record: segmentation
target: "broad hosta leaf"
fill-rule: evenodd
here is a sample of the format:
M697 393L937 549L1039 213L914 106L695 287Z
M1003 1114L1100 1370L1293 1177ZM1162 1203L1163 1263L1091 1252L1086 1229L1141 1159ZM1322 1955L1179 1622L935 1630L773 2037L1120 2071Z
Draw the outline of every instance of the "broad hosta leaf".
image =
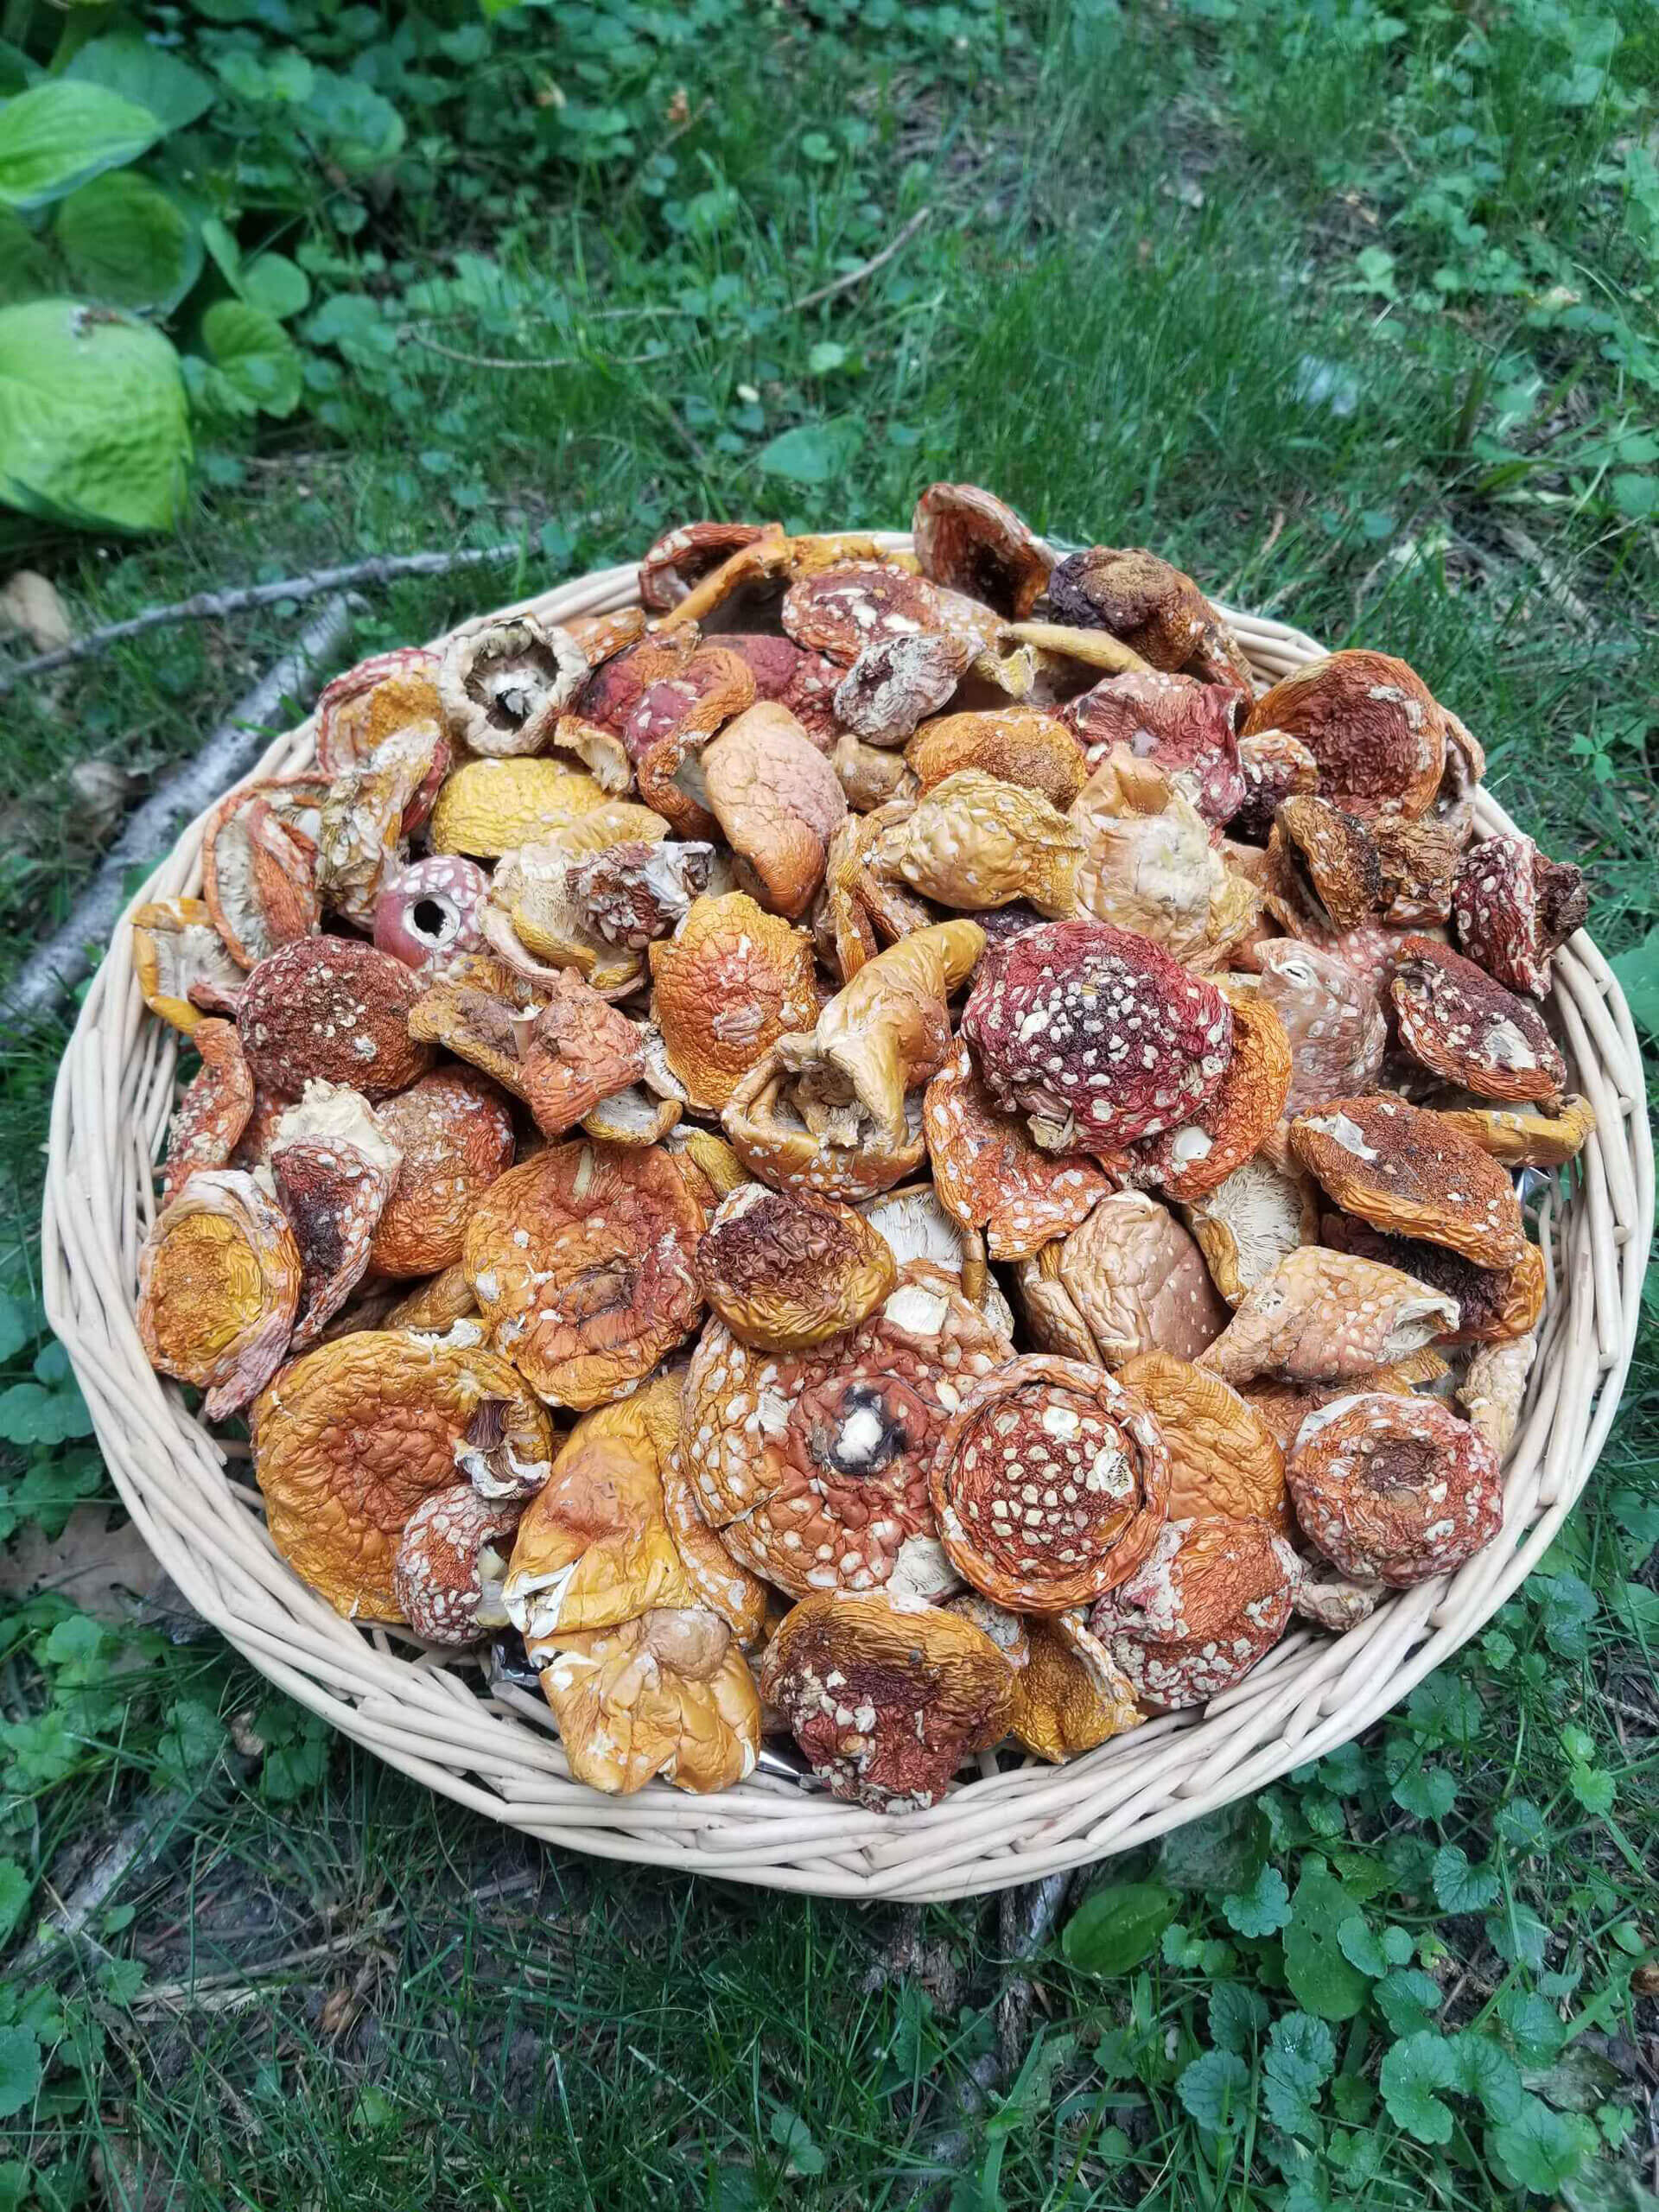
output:
M168 527L182 510L192 452L182 382L175 350L162 334L111 309L91 308L64 299L0 309L0 498L32 513L78 526L138 531Z
M240 300L217 302L203 318L203 337L214 364L249 408L282 417L292 412L303 393L303 362L298 349L275 317Z
M133 28L114 29L81 47L62 72L65 79L96 84L148 110L168 131L178 130L195 120L214 102L217 89L207 77Z
M9 305L47 296L56 289L59 282L50 255L22 219L10 210L0 208L0 305Z
M67 197L56 211L55 226L60 248L77 289L87 296L124 307L168 311L187 294L200 272L204 257L195 227L174 201L147 178L128 171L98 177Z
M1141 1963L1155 1951L1163 1931L1174 1918L1178 1903L1175 1892L1160 1882L1141 1882L1114 1885L1096 1891L1087 1897L1066 1925L1061 1945L1067 1961L1080 1971L1103 1977L1120 1975Z
M96 175L133 161L162 134L163 126L150 111L97 84L65 78L42 84L13 98L0 109L0 201L21 210L49 204Z
M1318 1860L1309 1860L1292 1899L1292 1916L1283 1936L1287 1978L1293 1992L1304 2009L1326 2019L1347 2019L1360 2010L1371 1984L1344 1956L1338 1935L1344 1923L1357 1913L1353 1898Z

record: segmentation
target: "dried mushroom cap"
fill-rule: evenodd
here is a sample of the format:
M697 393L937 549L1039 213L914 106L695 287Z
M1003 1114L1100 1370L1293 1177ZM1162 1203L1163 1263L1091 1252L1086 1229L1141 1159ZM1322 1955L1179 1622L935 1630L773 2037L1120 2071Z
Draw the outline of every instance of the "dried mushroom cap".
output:
M1086 1603L1124 1580L1149 1554L1166 1513L1171 1462L1158 1427L1141 1400L1098 1368L1035 1353L1015 1357L972 1390L944 1431L932 1461L929 1488L942 1541L951 1563L969 1583L998 1603L1021 1611L1053 1615Z
M961 1023L992 1097L1005 1109L1023 1110L1076 1128L1073 1141L1055 1149L1111 1148L1186 1121L1219 1083L1232 1049L1232 1011L1213 985L1189 974L1164 950L1134 933L1092 920L1044 924L986 949Z
M645 1032L610 1005L578 976L567 971L549 987L543 1004L520 1039L521 1093L544 1136L563 1135L605 1100L626 1089L645 1073Z
M139 1251L137 1319L141 1340L152 1367L206 1391L203 1411L209 1421L223 1420L240 1408L264 1386L283 1357L299 1301L301 1257L284 1217L248 1173L227 1169L199 1172L159 1215Z
M426 829L428 843L434 853L463 853L481 859L496 858L523 845L553 836L607 802L607 792L594 777L550 759L518 757L512 759L474 759L461 764L447 779Z
M1582 872L1576 865L1549 861L1526 836L1505 833L1487 836L1469 846L1459 862L1454 891L1458 938L1465 952L1500 984L1541 997L1550 988L1552 955L1585 920L1589 906Z
M750 1182L723 1198L697 1249L696 1271L702 1294L713 1312L747 1344L758 1349L797 1352L855 1327L880 1306L893 1287L897 1267L886 1241L854 1209L805 1193L776 1192Z
M766 1649L760 1669L761 1695L781 1712L813 1770L836 1796L883 1813L926 1808L944 1793L963 1762L998 1740L1006 1731L1016 1676L1005 1655L971 1620L946 1608L836 1591L810 1597L792 1609Z
M706 837L716 826L705 804L703 750L715 734L755 704L756 690L753 672L741 657L722 647L704 644L675 671L647 683L621 728L621 743L634 768L640 797L663 815L683 836Z
M1138 760L1120 747L1095 769L1070 812L1084 847L1074 876L1077 909L1156 943L1177 959L1200 969L1215 968L1254 925L1261 910L1261 898L1245 878L1228 867L1203 816L1158 763Z
M1387 1365L1370 1368L1344 1380L1322 1382L1256 1378L1241 1386L1240 1394L1287 1454L1294 1446L1304 1420L1312 1413L1340 1399L1361 1393L1384 1392L1409 1398L1443 1382L1449 1372L1448 1361L1431 1345Z
M905 819L890 823L870 850L869 862L879 873L899 877L925 897L957 909L979 910L1024 899L1046 914L1062 915L1074 912L1076 870L1082 842L1074 826L1038 791L969 768L957 770L922 796Z
M1318 1242L1318 1203L1311 1180L1260 1153L1239 1166L1212 1190L1186 1204L1187 1218L1218 1290L1230 1304L1235 1305L1294 1249Z
M1535 1005L1512 993L1471 961L1424 936L1406 938L1390 988L1402 1044L1412 1058L1441 1078L1482 1096L1508 1103L1541 1102L1552 1108L1560 1100L1567 1082L1567 1065Z
M1340 1207L1379 1228L1443 1245L1484 1268L1510 1267L1522 1257L1527 1242L1519 1203L1507 1173L1469 1140L1445 1127L1440 1117L1389 1094L1334 1100L1292 1122L1291 1141L1299 1158Z
M1213 1373L1156 1351L1138 1355L1119 1371L1119 1381L1145 1403L1154 1419L1169 1452L1171 1466L1168 1511L1172 1522L1213 1516L1262 1521L1283 1535L1291 1532L1282 1449L1258 1412L1238 1393Z
M591 673L587 660L569 633L526 613L493 618L454 632L443 652L437 687L448 728L472 753L489 757L526 755L543 750L552 741L559 715L573 700Z
M988 1292L994 1287L986 1266L984 1243L975 1230L951 1216L943 1205L936 1182L924 1181L889 1190L864 1202L858 1211L887 1243L900 1269L920 1264L954 1278L970 1303L982 1306L995 1326L1003 1326L994 1313Z
M375 948L418 972L439 972L454 957L481 951L485 943L481 918L489 891L489 878L474 862L455 855L434 855L402 869L384 884L375 898L372 925Z
M907 1541L936 1537L926 1470L946 1422L976 1381L1011 1357L1011 1346L944 1281L901 1280L882 1307L854 1330L798 1355L750 1351L717 1319L706 1324L684 1385L682 1464L703 1515L735 1559L767 1580L798 1597L811 1590L879 1588L893 1574Z
M1364 820L1317 794L1293 795L1280 807L1268 853L1300 864L1328 921L1336 930L1353 927L1380 913L1383 904L1382 868L1377 841Z
M1287 1480L1299 1521L1308 1538L1345 1574L1406 1588L1453 1570L1497 1535L1503 1519L1503 1483L1497 1455L1478 1432L1434 1400L1376 1393L1341 1398L1306 1418L1287 1462Z
M1048 579L1045 601L1058 623L1105 631L1128 645L1152 668L1166 671L1183 670L1200 652L1217 621L1215 612L1191 577L1144 548L1117 549L1095 545L1059 561Z
M1234 1015L1233 1053L1220 1083L1188 1123L1141 1141L1130 1148L1140 1174L1159 1183L1166 1196L1186 1204L1203 1198L1253 1158L1283 1113L1291 1078L1291 1052L1285 1029L1272 1005L1257 991L1224 983L1220 986Z
M793 714L816 747L827 753L834 746L837 731L833 709L833 697L846 672L842 666L818 653L806 651L785 637L760 633L722 635L721 646L745 662L753 678L756 700L776 702Z
M810 1027L817 1014L811 940L740 892L696 900L673 939L652 944L652 1011L662 1033L667 1061L696 1111L717 1112L726 1106L741 1078L761 1061L781 1034Z
M1382 873L1382 920L1389 925L1402 927L1412 924L1437 925L1446 921L1452 910L1454 879L1459 855L1459 841L1447 825L1427 817L1414 820L1380 817L1373 826Z
M721 1115L722 1126L747 1174L778 1189L803 1190L855 1203L893 1186L918 1170L925 1156L918 1096L906 1099L903 1137L892 1147L855 1105L824 1109L797 1095L797 1084L776 1047L741 1082Z
M698 1603L720 1617L741 1643L751 1647L761 1637L772 1595L767 1585L734 1557L704 1517L684 1472L677 1442L660 1463L664 1512L688 1582Z
M1245 1294L1226 1330L1200 1355L1198 1363L1236 1386L1261 1374L1281 1372L1294 1379L1341 1380L1401 1359L1459 1325L1456 1302L1397 1269L1311 1244L1292 1253Z
M147 1007L180 1032L189 1036L202 1020L202 1012L192 995L200 986L233 999L242 987L245 973L232 957L205 900L180 897L147 903L134 914L132 954L135 974Z
M377 1109L382 1132L402 1154L402 1171L376 1227L368 1264L375 1274L403 1281L453 1267L461 1258L467 1222L480 1195L512 1162L514 1149L512 1116L507 1099L488 1078L467 1068L445 1066L429 1074Z
M939 715L919 725L906 747L906 759L925 793L960 771L969 770L1035 791L1062 810L1070 805L1082 787L1087 773L1081 747L1063 720L1041 708L1010 704L998 709L971 710Z
M942 612L929 583L884 563L853 560L830 567L792 583L782 600L782 627L795 642L845 666L851 666L866 646L880 639L942 631Z
M299 1250L302 1268L300 1302L289 1349L291 1357L315 1344L367 1269L374 1231L401 1169L401 1154L365 1100L355 1091L315 1081L307 1084L302 1102L280 1117L270 1149L269 1172Z
M1221 1332L1228 1319L1194 1239L1167 1210L1144 1192L1123 1190L1103 1198L1084 1222L1065 1240L1058 1259L1058 1275L1105 1363L1116 1367L1147 1351L1160 1350L1191 1359Z
M1372 1085L1380 1072L1387 1046L1387 1026L1376 991L1343 961L1295 939L1284 938L1255 946L1253 956L1261 976L1260 993L1280 1017L1290 1046L1293 1073L1283 1111L1294 1116L1333 1096L1356 1094Z
M664 613L683 602L693 587L738 550L771 534L781 535L781 525L701 520L671 528L657 537L639 564L639 593L644 607Z
M1314 791L1320 777L1318 760L1301 740L1277 728L1248 729L1237 738L1238 761L1245 793L1229 825L1232 836L1260 843L1267 840L1279 806L1293 795Z
M508 1621L500 1597L511 1541L521 1510L518 1501L487 1501L463 1482L433 1493L416 1507L404 1529L392 1560L394 1596L411 1630L427 1641L448 1648L464 1648Z
M455 1321L476 1316L476 1302L462 1268L457 1262L420 1281L386 1310L383 1323L387 1328L444 1332Z
M1029 1662L1017 1675L1007 1732L1023 1749L1051 1763L1063 1763L1140 1724L1143 1718L1129 1682L1079 1611L1029 1623Z
M1088 1156L1046 1154L1033 1142L1020 1117L996 1110L976 1072L967 1045L960 1045L951 1062L929 1083L924 1102L924 1125L935 1187L941 1204L967 1228L984 1230L990 1257L999 1260L1024 1258L1077 1226L1111 1186L1106 1173Z
M804 912L823 879L829 842L847 813L846 799L834 770L786 708L774 702L760 702L739 714L701 757L704 795L726 838L766 906L792 919Z
M848 731L841 733L828 757L849 807L856 813L867 813L896 800L913 800L920 786L902 755L868 745Z
M1457 1389L1458 1401L1472 1427L1500 1459L1508 1452L1516 1431L1527 1384L1538 1349L1535 1332L1506 1343L1478 1347Z
M925 487L917 500L912 520L912 537L922 575L932 582L979 601L1006 619L1018 620L1028 615L1046 583L1056 558L1049 547L1001 500L976 486L937 482Z
M1421 816L1433 805L1446 763L1446 715L1407 663L1379 652L1360 650L1335 652L1292 672L1254 702L1245 724L1245 734L1272 729L1287 733L1305 744L1319 762L1320 793L1357 814Z
M437 687L438 654L426 648L402 648L374 656L331 680L319 696L315 719L317 765L325 776L332 778L366 760L384 741L410 723L441 715Z
M586 924L607 943L637 951L670 933L687 914L694 899L709 889L715 855L709 844L640 838L620 841L593 852L572 855L566 880L568 893Z
M1084 748L1090 770L1099 766L1120 745L1134 758L1151 760L1166 771L1192 800L1208 824L1229 823L1244 801L1246 791L1236 733L1244 700L1240 692L1180 674L1150 670L1112 675L1072 700L1063 709L1063 719Z
M550 1464L553 1443L546 1418L511 1364L480 1347L476 1325L461 1321L445 1338L420 1332L366 1330L338 1338L286 1365L256 1402L252 1417L254 1468L266 1502L267 1524L276 1548L301 1578L349 1618L395 1623L404 1618L392 1577L398 1541L413 1510L428 1495L454 1484L467 1430L482 1402L503 1401L523 1460Z
M178 1198L189 1177L200 1171L226 1167L252 1116L255 1084L233 1023L221 1020L200 1020L190 1035L202 1065L181 1096L169 1120L162 1190L163 1205Z
M1596 1127L1596 1116L1587 1099L1577 1093L1565 1096L1557 1113L1550 1115L1524 1108L1481 1107L1454 1108L1441 1111L1440 1120L1507 1166L1556 1167L1576 1157Z
M203 831L202 858L204 897L213 922L235 962L250 970L279 946L309 936L321 926L321 907L315 880L315 848L313 840L285 820L270 800L269 785L255 785L235 789L213 810Z
M432 1048L410 1034L409 1016L422 991L420 982L409 968L361 941L315 936L283 945L261 962L250 976L238 1007L237 1027L258 1087L286 1098L298 1097L308 1079L318 1078L357 1090L373 1102L406 1088L428 1070Z
M949 630L877 638L864 646L836 689L832 706L837 723L874 745L902 747L925 716L935 714L950 700L975 654L973 646Z
M1548 1286L1541 1252L1536 1245L1524 1243L1520 1259L1506 1266L1488 1268L1440 1245L1419 1237L1390 1234L1344 1215L1325 1216L1321 1224L1321 1241L1332 1249L1351 1251L1399 1268L1456 1300L1460 1313L1458 1328L1445 1339L1452 1344L1508 1340L1530 1332L1541 1317Z
M435 763L447 762L447 748L434 721L412 726L390 741L371 760L337 777L322 804L315 862L315 881L323 908L367 931L373 929L382 893L403 871L408 855L404 835L406 815Z
M727 1626L715 1613L700 1607L656 1609L611 1629L571 1634L550 1646L537 1643L528 1646L575 1779L610 1794L631 1794L655 1777L699 1794L732 1787L753 1771L760 1750L760 1708L753 1677Z
M1091 1608L1089 1623L1143 1704L1157 1711L1177 1711L1205 1704L1242 1680L1279 1640L1290 1618L1293 1592L1300 1577L1300 1563L1287 1541L1263 1522L1211 1516L1172 1522L1162 1529L1155 1549L1139 1571Z
M537 1393L552 1404L585 1408L628 1395L690 1331L702 1307L692 1268L703 1213L673 1162L658 1149L573 1142L550 1147L499 1177L479 1200L467 1228L463 1262L495 1345L512 1357Z

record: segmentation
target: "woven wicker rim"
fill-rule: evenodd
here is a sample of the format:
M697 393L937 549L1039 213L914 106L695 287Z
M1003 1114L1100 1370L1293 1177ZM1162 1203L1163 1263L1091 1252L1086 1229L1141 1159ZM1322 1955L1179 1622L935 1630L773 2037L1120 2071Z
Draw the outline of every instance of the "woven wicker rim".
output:
M982 1776L925 1812L887 1819L761 1770L725 1794L700 1798L655 1783L632 1798L609 1798L573 1781L540 1698L506 1687L492 1695L474 1668L348 1624L298 1580L270 1544L245 1459L220 1446L148 1366L134 1322L137 1252L156 1211L151 1173L174 1100L178 1037L146 1012L133 972L128 910L87 995L54 1090L41 1256L47 1311L72 1360L115 1483L141 1534L188 1601L276 1684L398 1769L459 1802L547 1841L601 1855L808 1893L924 1902L991 1891L1141 1845L1348 1741L1455 1652L1512 1592L1545 1551L1588 1478L1611 1427L1631 1356L1654 1211L1653 1160L1639 1052L1628 1007L1605 960L1583 931L1556 957L1552 1005L1565 1050L1598 1120L1575 1177L1554 1179L1538 1222L1550 1291L1522 1421L1505 1466L1505 1522L1499 1539L1455 1573L1389 1598L1368 1622L1339 1637L1294 1631L1239 1686L1198 1713L1152 1721L1063 1768L1033 1764ZM556 621L634 604L637 571L629 564L599 572L516 604ZM1225 609L1259 675L1274 680L1322 654L1313 639L1279 622ZM131 904L198 892L205 814L188 828ZM311 720L270 745L250 779L298 771L314 759ZM1476 817L1484 831L1515 826L1484 792ZM908 549L907 535L881 533L883 544Z

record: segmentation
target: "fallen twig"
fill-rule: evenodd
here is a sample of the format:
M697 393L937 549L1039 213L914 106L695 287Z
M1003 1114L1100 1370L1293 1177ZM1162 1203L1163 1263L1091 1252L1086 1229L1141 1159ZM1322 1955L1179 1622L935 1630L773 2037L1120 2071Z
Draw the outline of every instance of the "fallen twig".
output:
M833 281L791 301L782 311L786 314L798 313L823 302L862 283L893 259L931 217L931 205L923 207L913 214L886 247L861 264Z
M522 549L514 543L481 549L378 556L291 578L215 593L203 593L169 605L148 608L135 616L97 628L67 645L0 669L0 696L22 680L99 653L111 645L156 627L219 617L290 600L303 600L323 593L407 576L442 575L456 569L515 558Z
M8 1971L24 1982L60 1945L74 1941L132 1869L157 1854L191 1801L185 1792L173 1791L147 1799L95 1860L45 1926L30 1942Z
M429 351L461 365L492 370L513 371L547 371L592 365L587 358L580 356L508 357L476 353L452 347L435 340L414 325L404 325L401 333ZM639 365L661 358L659 354L649 353L617 358L602 365L619 366Z

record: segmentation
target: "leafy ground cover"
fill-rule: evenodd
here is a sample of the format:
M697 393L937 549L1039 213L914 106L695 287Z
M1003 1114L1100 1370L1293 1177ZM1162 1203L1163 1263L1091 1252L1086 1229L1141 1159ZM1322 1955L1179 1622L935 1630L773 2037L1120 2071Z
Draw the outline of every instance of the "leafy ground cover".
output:
M117 168L183 207L204 260L188 289L149 302L187 359L197 474L175 534L123 543L18 521L15 539L83 621L377 551L512 543L498 575L378 591L357 624L356 651L431 632L495 590L627 556L672 516L765 510L798 524L904 519L915 486L940 473L991 483L1056 535L1154 543L1229 597L1406 655L1483 736L1503 802L1592 874L1597 933L1659 1033L1659 816L1652 805L1659 463L1659 19L1637 0L1276 7L1260 0L752 6L735 0L421 13L301 0L200 0L142 17L214 99ZM136 1620L14 1594L0 1633L0 2206L813 2206L1376 2208L1565 2202L1574 2212L1647 2212L1659 2199L1659 1913L1655 1897L1659 1405L1650 1328L1608 1452L1560 1543L1483 1635L1357 1745L1081 1884L1020 2005L998 1908L867 1912L588 1864L488 1829L333 1740L154 1592ZM295 607L162 631L12 691L0 747L0 925L8 963L64 913L128 795L193 750L292 634ZM9 1033L0 1128L0 1515L12 1589L63 1530L98 1526L105 1481L60 1354L44 1338L32 1258L47 1103L61 1029ZM31 1952L32 1932L135 1815L148 1844L73 1942ZM276 325L276 384L238 387L207 316L233 301ZM26 220L41 287L87 280L86 207ZM11 49L38 67L59 35L9 10ZM900 252L829 299L809 298L878 255L925 208Z

